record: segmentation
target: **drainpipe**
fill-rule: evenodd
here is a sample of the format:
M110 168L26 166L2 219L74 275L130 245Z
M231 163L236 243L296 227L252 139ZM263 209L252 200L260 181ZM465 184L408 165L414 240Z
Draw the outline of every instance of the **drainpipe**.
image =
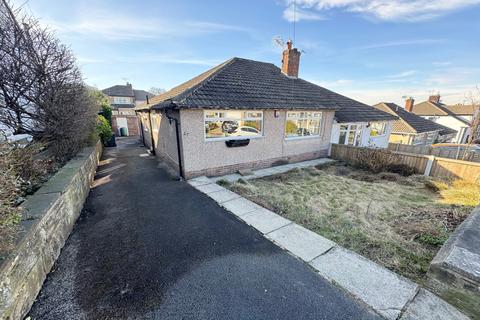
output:
M154 144L153 128L152 124L151 115L151 109L150 111L149 109L148 114L150 129L151 147L151 152L154 156L156 154Z
M179 171L179 180L183 180L184 179L183 170L182 158L181 153L180 138L179 123L178 119L177 119L172 116L168 114L169 109L167 108L165 111L166 117L168 118L170 125L173 120L175 123L176 138L177 150L178 159ZM172 107L170 107L171 111Z

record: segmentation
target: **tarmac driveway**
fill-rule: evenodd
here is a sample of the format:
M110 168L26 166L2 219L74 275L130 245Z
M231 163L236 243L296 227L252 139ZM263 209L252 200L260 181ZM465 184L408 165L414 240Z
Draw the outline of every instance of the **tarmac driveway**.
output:
M97 172L95 184L91 191L82 214L29 314L32 319L337 319L377 319L376 315L318 275L304 263L291 256L264 238L257 231L238 220L208 197L186 183L172 180L165 170L159 168L156 158L147 155L144 149L135 139L119 140L119 147L107 149Z

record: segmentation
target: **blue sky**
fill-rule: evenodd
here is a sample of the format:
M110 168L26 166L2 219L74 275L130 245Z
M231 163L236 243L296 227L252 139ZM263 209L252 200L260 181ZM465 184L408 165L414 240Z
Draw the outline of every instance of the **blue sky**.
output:
M296 0L296 46L304 51L301 61L300 77L364 102L372 104L381 101L393 101L403 105L402 96L413 96L418 101L425 99L432 92L440 92L446 103L462 102L465 93L480 83L479 42L480 26L480 0ZM87 83L100 89L129 80L136 88L147 89L157 87L168 89L231 57L236 56L280 64L282 50L272 42L278 36L286 40L293 37L293 1L285 0L201 1L185 0L167 1L79 0L75 1L53 0L28 0L24 8L39 18L43 24L51 26L64 43L70 45L77 57ZM17 5L25 3L18 0Z

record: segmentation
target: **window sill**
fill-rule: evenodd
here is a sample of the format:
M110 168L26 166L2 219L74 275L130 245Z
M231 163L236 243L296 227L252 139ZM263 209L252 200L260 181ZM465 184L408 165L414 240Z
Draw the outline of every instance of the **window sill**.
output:
M250 139L248 140L262 139L265 137L263 136L240 136L242 137L237 136L235 137L216 138L206 138L205 137L204 142L219 142L231 140L241 140Z
M308 136L292 137L285 137L284 140L287 141L304 140L316 139L320 138L320 135L311 135L313 136Z

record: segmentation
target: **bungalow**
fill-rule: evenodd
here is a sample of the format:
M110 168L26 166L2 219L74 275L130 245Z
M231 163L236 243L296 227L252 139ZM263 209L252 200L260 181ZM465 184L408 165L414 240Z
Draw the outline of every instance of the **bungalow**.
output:
M301 161L328 156L333 122L335 111L342 107L353 108L362 104L314 84L298 78L299 65L301 53L289 41L284 51L281 70L273 64L238 58L233 58L164 93L152 98L149 102L135 108L140 120L143 141L158 157L177 169L185 179L203 175L213 176L235 172L239 170L263 168L281 163Z
M339 110L335 112L334 122L332 131L331 142L335 143L363 147L388 148L389 139L393 124L397 117L392 114L358 102L350 104L339 106Z
M453 106L448 106L440 102L440 95L434 95L429 97L428 101L425 101L415 105L411 109L412 112L424 118L455 130L457 133L451 142L458 143L466 143L470 134L471 122L473 118L474 110L473 106L461 106L457 105Z
M405 109L393 103L389 103L383 102L373 106L378 109L389 113L398 117L399 119L393 123L393 127L390 136L389 142L413 145L429 145L438 142L448 142L454 138L456 134L456 131L414 114L409 111L414 102L413 98L406 99L406 107Z

